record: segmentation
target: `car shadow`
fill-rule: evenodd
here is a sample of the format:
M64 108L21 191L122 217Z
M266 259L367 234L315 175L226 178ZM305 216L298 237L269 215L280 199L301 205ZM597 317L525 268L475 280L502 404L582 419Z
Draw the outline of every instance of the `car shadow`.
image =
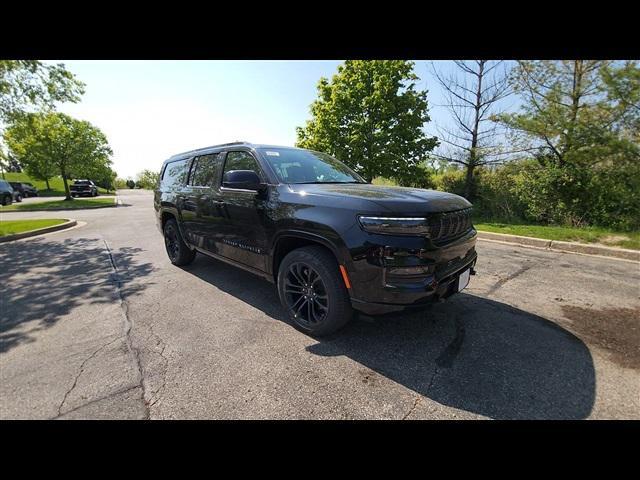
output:
M595 370L589 349L579 338L547 319L496 301L467 293L460 293L421 312L403 313L356 320L337 333L321 339L306 349L312 354L320 356L346 356L379 374L441 404L495 419L584 419L591 413L595 397ZM279 303L275 286L258 277L218 261L200 255L186 270L229 294L261 310L276 320L287 321Z
M0 353L6 352L17 345L35 341L34 333L50 327L75 309L85 304L112 304L119 301L118 289L125 298L139 294L148 286L147 282L134 281L150 274L153 270L152 264L139 262L136 257L142 250L138 248L123 248L109 251L102 239L80 238L55 241L43 239L7 243L0 245L0 269L2 284L0 295Z

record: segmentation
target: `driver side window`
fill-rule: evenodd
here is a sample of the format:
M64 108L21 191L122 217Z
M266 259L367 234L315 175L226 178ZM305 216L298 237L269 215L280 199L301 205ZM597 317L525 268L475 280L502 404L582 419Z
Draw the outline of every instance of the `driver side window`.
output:
M225 164L223 172L223 176L228 172L234 170L253 170L258 176L262 178L262 175L259 167L254 157L250 153L242 151L233 151L227 153Z

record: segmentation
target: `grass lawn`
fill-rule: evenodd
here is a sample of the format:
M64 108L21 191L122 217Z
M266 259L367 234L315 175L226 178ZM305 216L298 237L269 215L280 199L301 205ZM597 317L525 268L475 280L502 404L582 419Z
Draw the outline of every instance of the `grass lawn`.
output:
M34 185L39 190L39 196L45 197L50 196L65 196L64 184L61 177L54 177L49 180L49 184L52 190L46 190L46 184L44 181L34 180L25 173L5 172L4 175L7 182L28 182ZM99 194L109 194L113 196L114 192L107 192L104 188L98 187ZM68 181L69 187L72 183L72 181Z
M63 219L37 219L33 220L22 220L0 221L0 237L20 233L61 224L68 220Z
M597 243L609 246L640 250L640 232L619 232L601 228L593 227L581 228L557 226L548 226L517 224L509 224L486 221L474 221L475 228L480 231L518 235L552 240L567 241L575 241L585 243Z
M98 198L78 199L74 199L70 201L60 200L55 200L42 202L28 203L14 203L9 206L0 206L0 213L8 211L33 211L42 210L61 209L68 210L83 209L101 207L108 205L115 205L114 198L112 197L96 197Z

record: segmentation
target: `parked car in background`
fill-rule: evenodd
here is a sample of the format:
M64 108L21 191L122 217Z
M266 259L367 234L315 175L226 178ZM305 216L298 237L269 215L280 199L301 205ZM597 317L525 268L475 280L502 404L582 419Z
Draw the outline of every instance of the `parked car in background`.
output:
M9 182L0 179L0 204L5 205L12 205L13 201L20 202L22 201L22 195L19 191L15 191Z
M25 182L9 182L12 187L14 191L19 191L23 198L38 196L38 191L31 183Z
M76 180L70 187L71 196L73 197L85 195L88 196L98 196L98 187L90 180L83 179L81 180Z

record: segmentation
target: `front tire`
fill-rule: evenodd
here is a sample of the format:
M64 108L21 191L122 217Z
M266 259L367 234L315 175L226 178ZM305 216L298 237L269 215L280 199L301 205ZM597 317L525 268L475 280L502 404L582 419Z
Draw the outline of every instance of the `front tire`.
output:
M339 266L334 256L326 248L319 246L311 246L297 249L289 253L281 262L278 273L278 290L280 299L288 317L295 327L304 332L313 336L321 336L333 333L345 326L351 319L353 315L349 294L339 271Z
M12 204L12 199L11 195L5 195L2 200L2 204L3 206L7 206Z
M179 230L175 219L170 219L165 223L164 230L165 247L171 263L177 266L182 266L190 264L195 259L196 251L189 248L183 240Z
M21 194L18 194L16 197L16 202L18 202L18 203L22 202L23 198Z

